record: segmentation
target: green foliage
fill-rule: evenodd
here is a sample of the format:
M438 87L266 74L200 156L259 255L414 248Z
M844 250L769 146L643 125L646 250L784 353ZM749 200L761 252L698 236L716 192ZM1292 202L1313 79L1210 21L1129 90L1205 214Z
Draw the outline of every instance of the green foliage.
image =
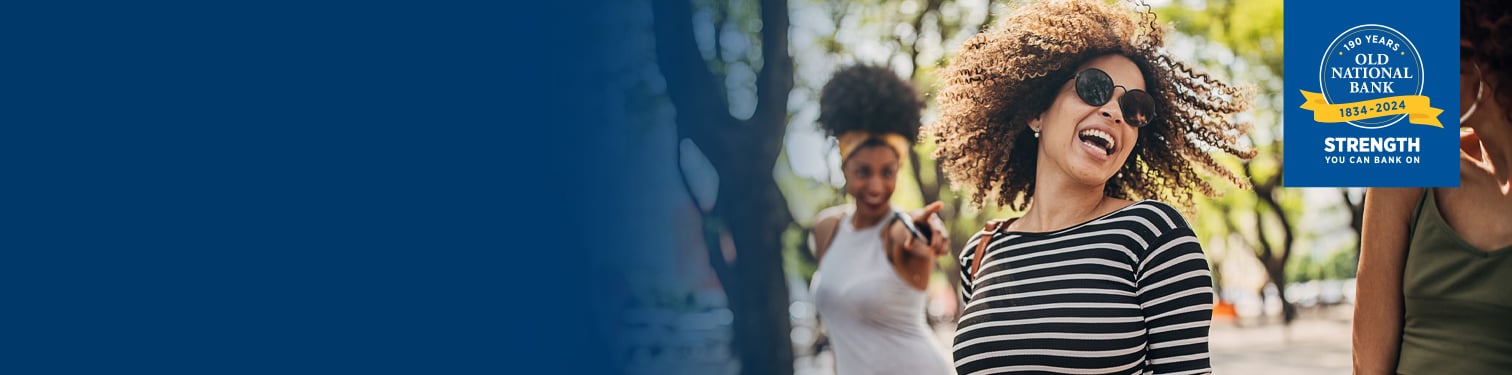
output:
M1193 8L1179 3L1156 10L1161 18L1173 23L1176 31L1220 43L1245 60L1260 63L1279 77L1283 72L1283 54L1276 52L1284 49L1284 15L1283 0L1212 0L1200 8Z
M801 253L801 245L808 240L804 234L804 229L794 222L783 234L783 254L784 270L789 274L799 277L807 283L812 280L813 275L817 270L818 263L813 261L813 257Z
M1286 278L1288 283L1297 283L1315 280L1341 280L1355 277L1357 266L1357 256L1353 248L1344 248L1330 253L1323 257L1316 257L1309 253L1301 254L1292 258L1287 266L1287 274Z
M1301 256L1294 257L1287 263L1286 282L1289 284L1299 283L1308 281L1321 279L1322 269L1321 264L1313 257L1309 254L1301 254Z
M826 182L800 177L793 172L787 152L779 154L774 172L774 177L788 204L787 208L791 214L795 223L805 228L812 226L814 218L822 209L844 203L846 199L842 191Z
M1323 266L1322 277L1326 279L1347 279L1356 277L1356 273L1358 264L1358 253L1352 248L1348 248L1333 252L1327 259Z

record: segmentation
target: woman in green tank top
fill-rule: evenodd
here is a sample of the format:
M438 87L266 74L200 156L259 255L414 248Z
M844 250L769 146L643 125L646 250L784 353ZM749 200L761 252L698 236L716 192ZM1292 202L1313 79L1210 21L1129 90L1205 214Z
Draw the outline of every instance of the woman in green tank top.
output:
M1354 369L1356 374L1485 374L1512 373L1512 111L1512 45L1505 44L1512 26L1512 5L1500 0L1465 0L1461 1L1461 139L1460 188L1371 189L1367 192L1353 336Z

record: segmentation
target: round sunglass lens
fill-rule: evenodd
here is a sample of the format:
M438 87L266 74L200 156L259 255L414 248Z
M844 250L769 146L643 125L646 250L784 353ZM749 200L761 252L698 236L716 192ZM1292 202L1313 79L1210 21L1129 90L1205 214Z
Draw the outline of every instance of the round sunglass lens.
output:
M1154 116L1154 100L1149 94L1142 90L1133 90L1125 93L1119 100L1120 110L1122 111L1125 121L1132 126L1137 127L1142 127L1150 123Z
M1083 71L1077 75L1076 84L1077 93L1082 100L1090 105L1097 106L1101 106L1107 103L1111 98L1114 86L1111 77L1101 70L1093 69L1089 69Z

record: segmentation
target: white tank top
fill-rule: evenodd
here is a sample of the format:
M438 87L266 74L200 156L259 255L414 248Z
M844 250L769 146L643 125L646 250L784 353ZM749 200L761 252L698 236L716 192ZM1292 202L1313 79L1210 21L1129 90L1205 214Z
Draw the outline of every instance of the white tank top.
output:
M890 219L867 228L852 228L852 208L844 216L831 244L821 260L811 288L819 315L828 331L834 351L838 375L867 374L954 374L953 368L935 340L925 320L926 293L910 286L900 278L887 259L880 235L881 230Z

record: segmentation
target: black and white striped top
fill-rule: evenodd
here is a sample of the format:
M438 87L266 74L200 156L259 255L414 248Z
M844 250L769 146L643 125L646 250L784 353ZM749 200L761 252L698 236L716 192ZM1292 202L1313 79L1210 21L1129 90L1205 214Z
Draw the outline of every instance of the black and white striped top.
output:
M1036 233L1001 231L992 237L975 281L970 274L978 241L984 236L980 232L969 241L962 252L962 296L966 304L956 332L953 353L959 375L1006 373L1125 374L1194 374L1210 372L1207 341L1213 300L1212 280L1204 254L1191 228L1174 208L1161 202L1145 200L1091 221L1054 232Z

